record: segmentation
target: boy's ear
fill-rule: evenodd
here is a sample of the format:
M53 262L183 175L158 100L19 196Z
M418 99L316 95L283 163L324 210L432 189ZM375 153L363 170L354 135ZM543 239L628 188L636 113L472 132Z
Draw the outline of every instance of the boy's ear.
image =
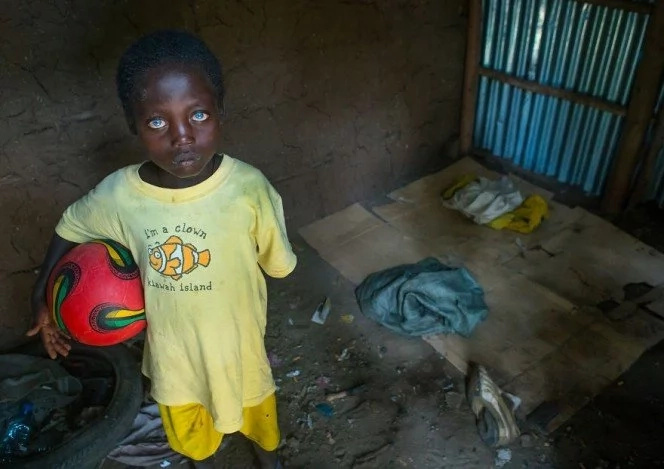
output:
M130 131L133 135L137 135L136 121L133 112L125 110L125 115L126 121Z
M219 115L221 118L225 117L225 107L224 100L222 99L220 99L218 105Z

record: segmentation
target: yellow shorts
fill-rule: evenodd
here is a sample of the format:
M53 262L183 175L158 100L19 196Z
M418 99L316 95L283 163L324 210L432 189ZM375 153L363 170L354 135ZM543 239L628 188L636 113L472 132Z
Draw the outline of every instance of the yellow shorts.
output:
M215 430L212 417L201 404L190 404L179 406L167 406L159 404L159 408L168 442L173 450L184 455L193 460L203 460L213 455L219 447L224 435ZM280 443L280 434L278 426L275 395L273 394L256 407L243 408L243 425L239 432L255 442L266 451L275 451Z

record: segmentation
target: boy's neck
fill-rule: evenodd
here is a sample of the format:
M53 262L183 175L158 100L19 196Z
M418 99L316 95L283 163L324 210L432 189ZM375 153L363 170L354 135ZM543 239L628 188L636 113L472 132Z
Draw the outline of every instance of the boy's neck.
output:
M218 168L221 163L223 156L216 154L213 157L198 175L188 178L179 178L163 170L150 161L143 164L139 169L139 176L144 182L158 187L170 189L179 189L191 187L201 183L209 178Z

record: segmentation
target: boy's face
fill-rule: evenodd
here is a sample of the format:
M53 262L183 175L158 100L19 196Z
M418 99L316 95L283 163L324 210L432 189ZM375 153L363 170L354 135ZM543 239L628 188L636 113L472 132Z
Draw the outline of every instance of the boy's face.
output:
M213 157L219 146L221 137L221 128L220 113L215 92L203 73L192 67L175 67L171 65L158 67L148 71L140 95L134 105L137 134L146 148L150 160L161 169L178 178L191 178L200 174Z

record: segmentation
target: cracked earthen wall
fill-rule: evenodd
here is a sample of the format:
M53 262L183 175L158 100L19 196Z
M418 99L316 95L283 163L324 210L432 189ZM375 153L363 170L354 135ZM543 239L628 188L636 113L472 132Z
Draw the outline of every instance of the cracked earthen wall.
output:
M250 0L168 1L0 0L0 348L18 342L30 321L27 296L53 228L63 209L115 168L142 160L140 150L127 130L114 89L115 64L124 48L142 33L165 27L185 28L199 33L220 57L225 67L227 91L224 151L262 169L282 194L291 230L362 199L378 195L441 165L455 150L458 127L465 35L464 0Z

